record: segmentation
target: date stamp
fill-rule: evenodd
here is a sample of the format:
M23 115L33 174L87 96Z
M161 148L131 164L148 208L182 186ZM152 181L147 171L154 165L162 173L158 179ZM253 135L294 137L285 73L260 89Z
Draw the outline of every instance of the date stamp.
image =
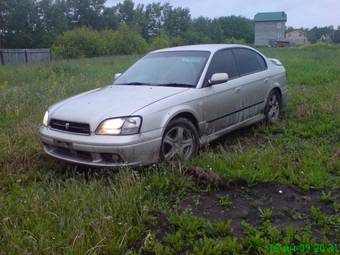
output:
M306 255L310 253L317 254L315 253L324 254L328 254L335 255L340 254L340 245L336 244L329 244L317 243L313 244L305 243L301 243L296 245L282 244L277 243L275 244L269 244L268 246L268 250L270 254L293 254L297 253L306 254Z

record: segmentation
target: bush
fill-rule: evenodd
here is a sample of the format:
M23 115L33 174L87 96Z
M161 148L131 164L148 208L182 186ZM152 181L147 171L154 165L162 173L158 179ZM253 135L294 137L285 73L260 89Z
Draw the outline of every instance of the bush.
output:
M184 36L185 45L186 44L191 45L196 44L200 44L211 43L211 41L204 33L198 32L192 32L188 31Z
M117 33L111 30L103 30L100 35L103 42L104 49L103 54L106 55L112 55L116 54L116 50L115 43L117 37Z
M299 46L299 48L304 49L326 49L335 50L340 49L340 45L335 44L331 43L313 43L311 44L307 44Z
M150 50L156 50L158 49L171 47L172 44L170 39L169 37L165 35L161 35L161 36L155 38L151 41L150 46Z
M247 45L247 42L243 39L237 39L233 37L232 38L228 38L224 39L223 43L228 44L238 44Z
M172 37L170 38L171 42L171 46L179 46L184 45L186 44L184 39L182 37L176 36L177 37Z
M126 26L123 26L115 32L111 30L107 30L100 32L92 30L88 28L80 28L68 31L59 36L53 45L52 50L55 57L68 58L91 57L104 55L133 54L137 54L144 53L147 49L147 44L141 36Z
M117 54L121 54L125 55L130 54L136 54L145 53L147 50L147 44L143 37L136 32L132 30L127 26L121 26L123 27L119 28L117 32L115 32L115 35L112 42L114 50L110 53Z
M88 28L84 27L68 31L64 33L56 39L55 43L53 44L52 49L54 56L59 57L66 58L89 57L97 56L105 54L104 45L99 33Z

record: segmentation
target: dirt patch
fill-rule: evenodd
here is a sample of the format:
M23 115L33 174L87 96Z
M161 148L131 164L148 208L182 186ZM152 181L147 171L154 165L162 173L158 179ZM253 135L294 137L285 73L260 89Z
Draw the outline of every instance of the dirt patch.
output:
M292 224L295 228L304 229L308 220L312 220L312 215L311 208L315 207L320 209L322 213L329 215L336 215L333 203L328 202L321 199L323 192L315 190L304 191L292 185L266 184L259 184L253 187L230 188L222 191L217 191L194 193L189 193L187 197L180 202L179 207L179 212L191 212L194 216L204 218L210 221L223 221L232 220L233 236L242 237L241 221L245 221L258 227L266 216L265 209L271 209L271 214L270 219L273 225L281 230ZM339 203L340 199L338 195L340 190L331 192L335 202ZM229 200L229 206L225 206L226 202L225 200ZM316 235L319 230L315 229Z

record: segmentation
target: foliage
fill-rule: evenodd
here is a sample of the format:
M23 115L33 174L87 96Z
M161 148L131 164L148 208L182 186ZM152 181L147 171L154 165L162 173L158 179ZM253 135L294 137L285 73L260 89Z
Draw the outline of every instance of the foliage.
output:
M231 38L226 38L223 42L223 43L230 44L240 44L247 45L246 41L242 39L236 39L233 37Z
M224 195L219 198L219 203L223 208L227 209L232 206L232 203L230 199L229 195Z
M85 27L96 31L109 30L116 30L123 25L132 28L131 34L136 32L146 40L151 41L161 35L165 35L175 39L176 43L194 44L212 42L222 42L224 38L232 37L245 40L249 43L253 41L253 25L252 21L243 17L230 16L213 19L203 18L192 19L188 8L174 7L167 3L136 4L131 0L126 0L110 7L105 6L106 0L86 0L82 1L76 0L43 0L39 1L23 0L17 1L1 0L0 30L2 34L0 40L0 46L8 48L26 48L49 47L67 31ZM130 53L132 48L128 45L126 50L119 47L119 51ZM64 52L65 50L59 49L65 55L73 55Z
M27 0L1 0L0 5L0 48L34 48L51 47L58 37L59 41L63 33L75 29L85 27L96 31L111 30L115 31L122 26L127 26L140 35L147 41L154 41L162 35L170 37L173 42L171 45L208 43L221 43L227 38L235 38L236 42L253 43L254 37L254 24L252 19L234 15L230 16L214 18L213 19L204 17L192 18L189 9L180 7L174 7L167 3L135 4L134 0L124 0L110 7L106 5L107 0L41 0L37 1ZM335 42L339 42L339 31L335 31L333 27L315 27L311 29L302 29L307 33L309 41L316 43L323 34ZM120 45L118 52L132 52L131 47L136 50L136 46L127 45L127 49L123 49ZM114 49L107 50L112 54ZM294 30L290 26L287 31ZM150 48L156 48L156 44ZM63 55L73 55L67 53Z
M313 43L317 42L323 35L325 36L329 36L331 41L333 39L334 27L332 26L328 26L324 27L313 27L312 29L308 30L307 31L307 36L309 41Z
M149 45L150 50L154 50L163 48L167 48L171 46L171 42L170 38L165 35L161 35L161 36L155 38L151 41L150 46Z
M126 26L122 26L115 32L111 30L107 30L100 32L89 29L85 27L66 32L56 40L53 46L53 52L56 57L71 58L101 56L99 55L138 54L143 53L147 50L147 45L144 39L138 34L134 32Z
M84 28L75 29L64 33L58 37L53 46L53 54L58 57L70 58L85 57L90 57L102 55L105 53L103 42L99 33L90 29L83 27Z
M126 26L122 26L122 27L118 29L115 36L113 42L109 41L110 44L114 45L114 51L110 53L117 54L139 54L144 53L147 49L147 45L145 41L141 36L130 29Z
M335 31L334 32L334 42L338 44L340 44L340 29L339 29Z

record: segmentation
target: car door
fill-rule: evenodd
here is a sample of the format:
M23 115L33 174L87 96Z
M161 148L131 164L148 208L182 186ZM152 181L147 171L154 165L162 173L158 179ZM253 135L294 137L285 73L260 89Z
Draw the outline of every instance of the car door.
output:
M237 48L233 50L236 61L240 77L239 79L242 84L240 90L241 88L241 97L240 101L241 110L239 114L240 121L248 119L258 114L263 110L265 102L265 97L270 85L270 78L268 74L267 66L266 62L262 56L253 50L245 48Z
M207 127L206 133L209 135L227 127L237 122L238 118L238 111L240 103L240 83L237 78L239 77L235 61L231 48L226 50L222 50L215 53L210 63L204 82L204 86L201 90L203 95L202 100L203 119L206 121ZM214 73L226 73L230 76L227 82L210 86L209 85L208 81Z

